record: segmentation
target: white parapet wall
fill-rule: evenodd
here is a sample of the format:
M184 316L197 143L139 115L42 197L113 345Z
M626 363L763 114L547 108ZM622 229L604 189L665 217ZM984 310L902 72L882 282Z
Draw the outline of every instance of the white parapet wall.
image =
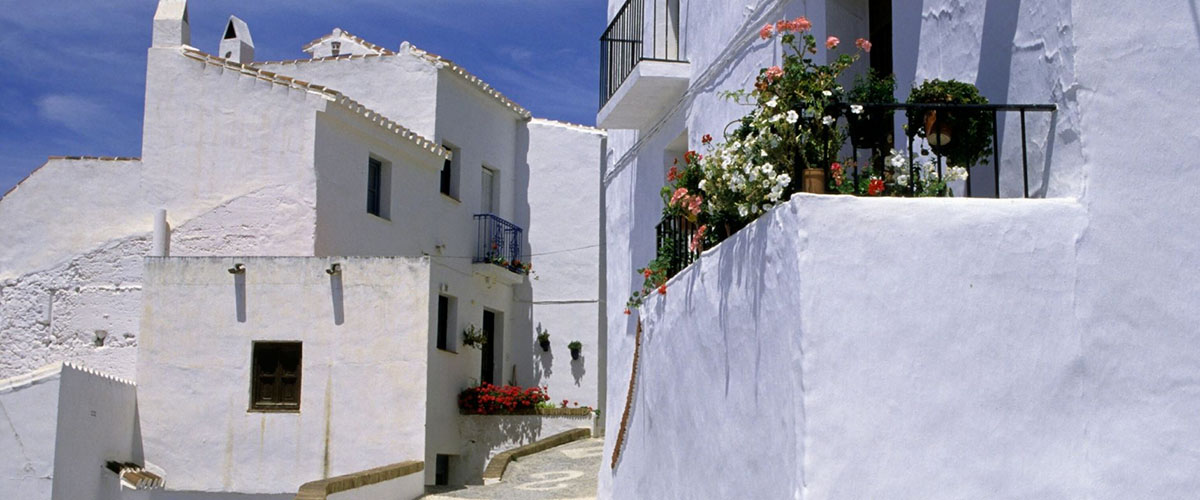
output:
M592 413L568 414L572 411L554 409L543 414L525 415L464 415L459 418L462 447L457 464L452 464L451 471L458 476L452 478L452 484L482 484L481 476L488 464L496 455L569 430L583 428L591 430L595 419Z
M55 436L58 408L59 390L61 383L61 363L55 363L21 376L0 380L0 418L4 419L0 427L0 456L8 457L0 465L0 491L14 499L50 500L54 473Z
M1080 416L1079 334L1074 328L1075 248L1086 224L1082 207L1071 201L904 200L798 195L712 250L669 283L666 295L650 300L638 314L644 326L637 383L620 458L614 470L610 464L630 374L636 326L631 315L620 333L610 332L610 382L606 453L600 473L602 498L905 498L1068 497L1080 487L1078 472L1086 431Z

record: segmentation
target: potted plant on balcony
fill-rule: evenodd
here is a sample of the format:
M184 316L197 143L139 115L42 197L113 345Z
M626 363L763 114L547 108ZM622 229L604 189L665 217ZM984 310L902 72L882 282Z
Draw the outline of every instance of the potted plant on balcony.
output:
M985 111L957 109L930 109L923 112L910 112L908 118L908 134L925 138L933 151L946 158L949 165L968 168L979 163L986 164L993 147L991 140L993 115ZM987 99L981 95L974 85L953 80L944 81L936 79L925 82L913 89L908 99L908 104L988 104Z
M550 334L548 330L543 329L543 328L539 322L536 329L537 331L537 339L539 344L541 348L544 352L548 352L550 349Z
M582 342L576 340L569 343L568 346L573 360L578 360L580 356L582 347Z
M471 324L462 331L462 342L465 347L473 347L477 349L482 349L487 342L487 339L483 331Z
M897 102L894 95L895 80L893 75L882 75L871 69L867 74L856 77L853 87L847 97L851 103L850 112L847 116L852 144L857 148L866 149L888 148L892 142L891 138L893 110L873 109L863 107L861 103L874 104L893 104Z

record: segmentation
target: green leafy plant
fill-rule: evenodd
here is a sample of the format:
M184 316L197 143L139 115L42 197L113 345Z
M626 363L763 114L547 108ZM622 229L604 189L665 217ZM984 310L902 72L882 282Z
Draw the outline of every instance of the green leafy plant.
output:
M928 140L933 151L945 157L951 166L970 168L977 164L987 164L987 159L993 152L992 146L993 114L984 111L966 110L929 110L923 113L911 112L908 118L908 133ZM911 104L988 104L987 99L981 95L974 85L960 81L935 79L926 81L912 90L907 102ZM948 133L949 140L939 145L939 138L944 139Z
M573 351L578 351L582 349L582 344L580 341L576 340L574 341L573 341L568 344L568 348Z
M537 340L540 342L547 342L550 338L550 334L548 330L543 328L540 323L536 326L537 336Z
M462 342L464 346L480 349L487 343L487 339L482 330L477 328L474 324L470 324L462 331Z
M891 134L894 111L888 110L864 108L861 104L893 104L897 102L895 95L895 80L893 75L882 75L873 69L864 75L860 75L855 78L854 85L847 97L851 103L850 112L847 116L852 143L858 148L885 148L891 144Z

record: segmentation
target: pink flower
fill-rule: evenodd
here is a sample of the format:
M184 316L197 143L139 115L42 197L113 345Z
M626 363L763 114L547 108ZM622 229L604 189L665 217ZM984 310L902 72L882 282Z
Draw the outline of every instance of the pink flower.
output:
M703 241L703 237L707 229L707 225L701 225L696 231L693 236L689 244L689 251L694 252L698 251L701 247Z
M837 37L833 36L829 36L827 39L826 44L827 49L833 49L837 47L840 41Z
M811 27L811 23L806 17L802 16L797 18L792 21L792 26L795 31L801 32L808 31Z
M672 166L669 170L667 174L667 180L672 181L676 180L679 176L678 170L676 166Z
M855 43L856 47L857 47L865 52L869 53L872 45L870 41L862 38L858 38Z
M775 65L777 66L772 66L766 70L765 75L768 82L772 82L776 79L782 76L784 73L783 69L779 66Z
M703 199L701 195L692 196L688 197L683 201L686 205L686 209L694 216L699 214L700 212L702 201Z
M835 171L839 171L843 168L842 167L839 162L835 162L831 164L831 170Z
M759 35L764 40L771 37L774 26L769 23L763 26L760 30Z
M688 190L684 187L680 187L674 192L670 200L670 205L676 205L681 200L685 198L688 194Z

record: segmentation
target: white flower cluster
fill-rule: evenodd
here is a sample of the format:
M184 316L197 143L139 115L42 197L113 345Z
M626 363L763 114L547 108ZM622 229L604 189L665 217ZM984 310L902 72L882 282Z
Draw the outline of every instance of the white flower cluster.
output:
M741 217L762 213L780 201L792 180L789 174L779 172L776 165L771 162L767 151L777 147L783 139L768 126L754 126L755 132L740 141L736 140L722 145L701 161L705 179L698 185L709 200L733 198L738 200L733 207ZM756 113L752 116L756 123L786 121L793 124L799 117L797 113L789 110L785 113ZM720 193L732 193L733 197L722 197Z
M915 162L917 169L916 187L918 192L938 192L946 182L963 181L968 180L969 172L967 168L959 166L948 166L943 174L939 174L936 163L926 159ZM885 159L885 166L891 171L893 180L896 185L910 185L910 170L908 166L908 161L903 154L893 149Z

